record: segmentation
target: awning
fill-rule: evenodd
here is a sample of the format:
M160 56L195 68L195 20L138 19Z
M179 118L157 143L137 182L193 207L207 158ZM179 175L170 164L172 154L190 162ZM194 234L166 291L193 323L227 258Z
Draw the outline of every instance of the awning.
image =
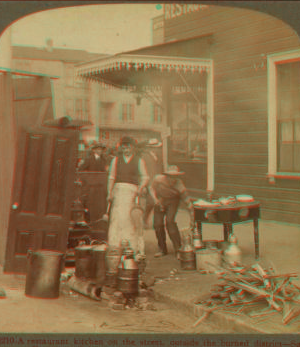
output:
M104 86L110 86L125 89L132 92L137 91L160 90L164 81L168 81L173 90L179 92L185 92L187 89L187 85L195 91L203 89L206 85L207 75L210 71L212 63L210 59L203 59L180 57L145 55L138 55L121 53L116 55L77 65L76 70L76 75L81 78L96 81Z

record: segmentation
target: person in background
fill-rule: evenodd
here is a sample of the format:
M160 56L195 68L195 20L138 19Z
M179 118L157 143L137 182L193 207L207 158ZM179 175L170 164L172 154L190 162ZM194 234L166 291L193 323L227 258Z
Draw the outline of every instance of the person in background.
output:
M178 167L172 164L163 174L155 176L150 187L150 192L155 203L154 212L154 227L158 243L159 251L153 256L160 257L167 255L168 251L167 249L165 225L164 221L166 218L166 228L174 248L177 259L178 257L178 252L181 245L181 239L177 224L175 220L179 205L180 200L184 201L190 213L190 227L192 231L194 228L194 210L193 205L189 197L188 197L185 185L179 177L185 173L180 172Z
M97 143L92 146L90 155L83 162L79 167L79 171L89 171L104 172L108 170L107 159L105 155L106 146L102 143Z
M88 155L78 167L78 171L87 172L97 172L102 173L103 178L103 184L98 184L91 187L88 185L83 184L82 191L83 195L82 198L82 202L86 210L86 220L89 222L94 222L100 218L106 210L106 195L107 178L106 173L108 169L107 159L105 154L106 146L102 143L98 143L94 142L91 147L91 151Z
M152 181L156 175L161 174L163 171L162 148L162 143L158 139L154 138L146 142L142 156L145 161L147 170L149 177L149 185L151 185ZM154 207L154 200L149 192L149 188L146 188L143 195L144 201L144 223L145 227L152 227L148 221L151 213Z
M108 202L112 204L110 216L108 236L108 242L109 246L120 248L121 240L126 239L130 242L131 247L137 255L138 251L138 240L131 216L131 211L135 204L136 197L140 194L147 185L149 180L144 160L136 155L135 152L136 141L132 138L125 135L121 140L120 145L121 153L112 159L111 165L109 170L108 183L108 194L107 198Z

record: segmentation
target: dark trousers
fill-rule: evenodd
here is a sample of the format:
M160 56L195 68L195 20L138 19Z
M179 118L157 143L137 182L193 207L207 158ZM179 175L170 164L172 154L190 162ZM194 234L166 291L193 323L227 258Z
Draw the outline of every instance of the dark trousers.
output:
M181 240L180 235L177 224L175 221L175 219L179 204L179 199L169 200L166 204L165 202L163 209L158 206L154 206L154 227L158 243L158 247L163 253L167 253L166 237L165 224L170 238L172 242L175 252L177 252L181 245ZM166 221L166 223L163 222Z
M146 203L144 215L144 222L146 223L155 204L154 205L154 201L153 199L149 193L147 193L146 199Z

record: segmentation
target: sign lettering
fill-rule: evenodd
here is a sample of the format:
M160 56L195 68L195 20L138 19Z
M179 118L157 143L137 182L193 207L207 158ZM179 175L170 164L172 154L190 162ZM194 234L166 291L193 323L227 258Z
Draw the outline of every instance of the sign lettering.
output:
M193 12L198 12L196 11L204 10L209 8L209 5L197 4L164 4L164 14L165 20L167 20L182 16L183 15L189 14Z

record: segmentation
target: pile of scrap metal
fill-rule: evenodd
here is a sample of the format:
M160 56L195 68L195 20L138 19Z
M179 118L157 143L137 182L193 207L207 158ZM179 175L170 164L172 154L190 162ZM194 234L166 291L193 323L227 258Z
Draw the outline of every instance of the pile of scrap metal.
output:
M208 300L195 303L203 308L203 315L194 323L194 327L198 325L214 311L219 310L236 314L246 314L252 318L267 317L272 314L282 314L282 324L287 324L300 315L300 288L292 282L292 278L298 277L297 274L290 273L286 274L276 274L272 268L268 269L264 269L259 263L251 266L236 266L225 264L224 267L218 269L220 283L213 286Z

